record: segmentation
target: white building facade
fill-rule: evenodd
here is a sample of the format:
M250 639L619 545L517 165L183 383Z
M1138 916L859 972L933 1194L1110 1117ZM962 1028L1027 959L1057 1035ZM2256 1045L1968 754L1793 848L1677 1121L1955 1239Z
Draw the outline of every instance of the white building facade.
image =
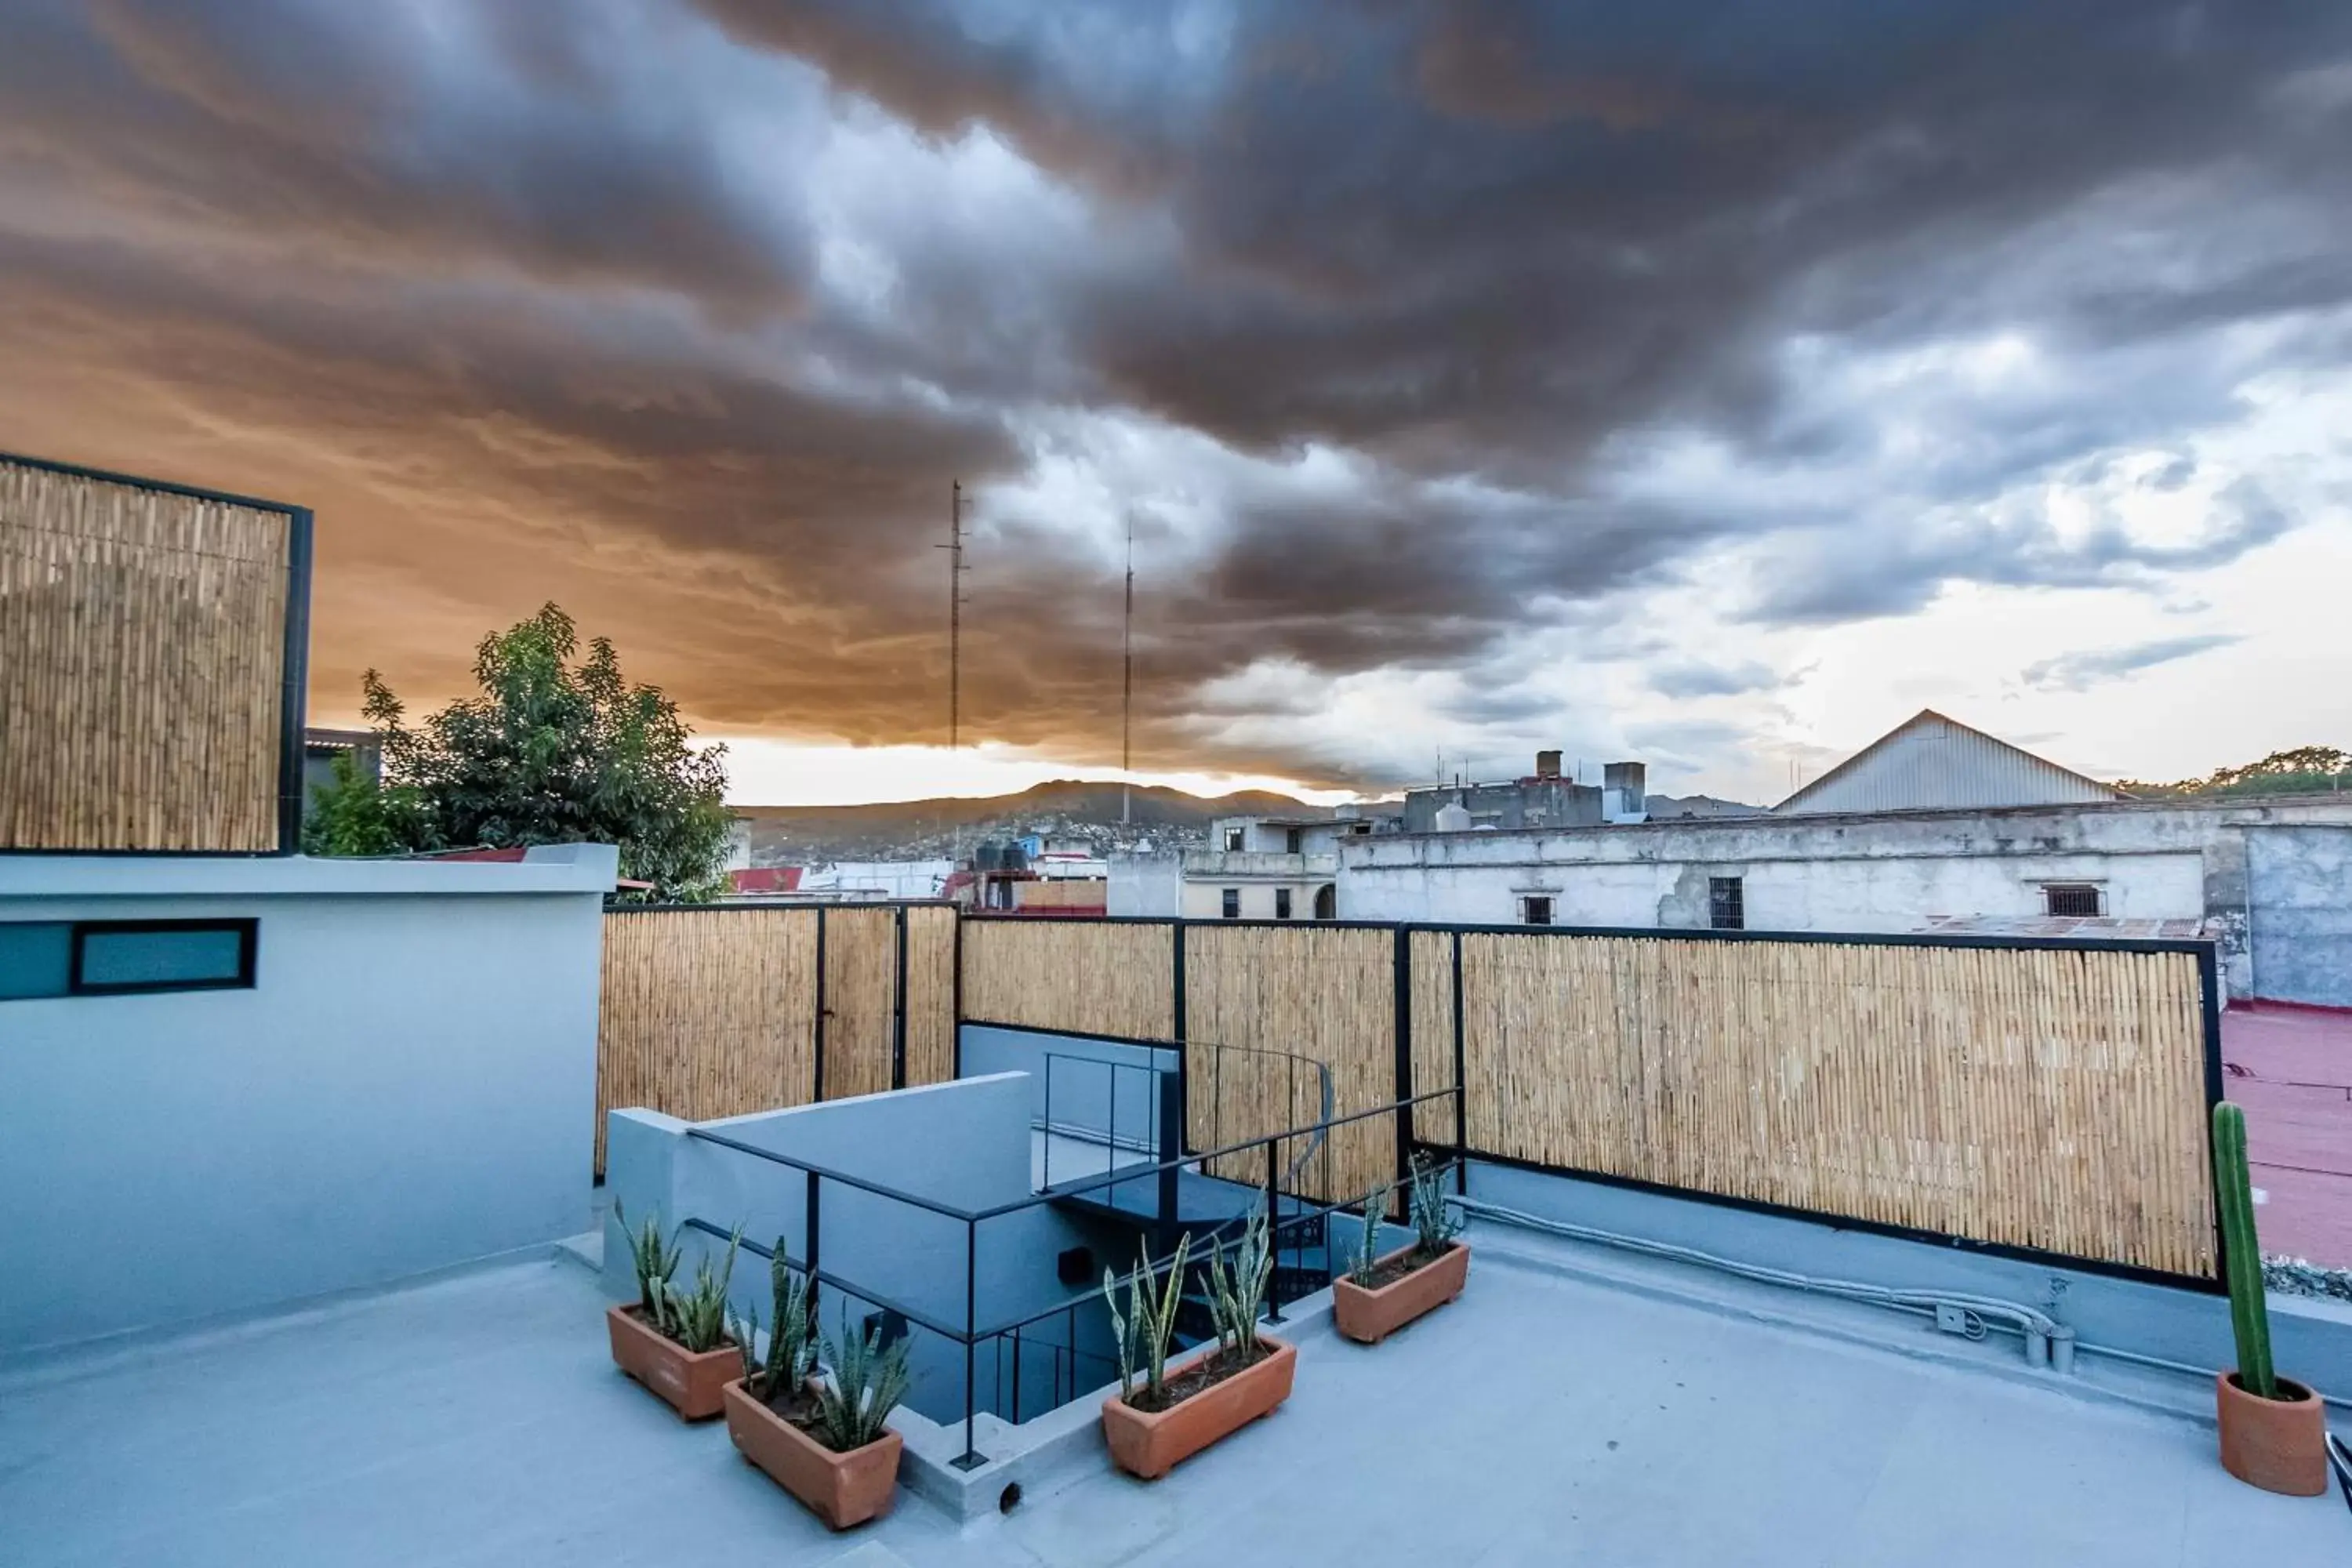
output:
M1381 837L1341 845L1336 912L1349 920L1678 929L1909 932L1970 920L2081 921L2086 934L2120 921L2198 921L2220 942L2231 994L2352 1005L2352 895L2334 873L2352 867L2352 799L2319 795L2252 800L2124 802L1983 809L1701 818L1528 833L1474 832Z

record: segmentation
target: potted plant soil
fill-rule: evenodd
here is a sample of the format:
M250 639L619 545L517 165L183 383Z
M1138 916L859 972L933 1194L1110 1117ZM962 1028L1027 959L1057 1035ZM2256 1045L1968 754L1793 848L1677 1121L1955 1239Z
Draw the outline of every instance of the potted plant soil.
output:
M614 1215L628 1237L641 1297L635 1305L609 1307L607 1317L612 1358L622 1370L672 1405L684 1420L702 1420L721 1413L725 1384L740 1373L740 1356L726 1331L728 1291L740 1238L730 1238L724 1267L714 1273L707 1258L698 1266L694 1288L683 1291L671 1282L683 1256L674 1234L666 1242L656 1215L632 1232L616 1200Z
M1120 1314L1116 1277L1107 1270L1103 1290L1109 1300L1121 1371L1119 1392L1104 1401L1103 1432L1115 1464L1134 1476L1155 1480L1180 1462L1281 1405L1292 1391L1297 1349L1259 1333L1256 1326L1273 1264L1262 1205L1235 1250L1234 1267L1227 1270L1222 1244L1213 1244L1207 1276L1216 1341L1171 1366L1167 1357L1189 1256L1190 1234L1180 1238L1162 1285L1147 1257L1129 1279L1129 1311Z
M1465 1284L1469 1253L1467 1245L1457 1240L1462 1222L1445 1202L1443 1168L1425 1163L1415 1167L1410 1184L1410 1214L1416 1235L1413 1242L1385 1256L1376 1256L1380 1229L1390 1205L1391 1189L1385 1188L1366 1205L1362 1237L1350 1270L1333 1286L1335 1324L1345 1337L1364 1343L1376 1343L1396 1330L1459 1296Z
M2273 1363L2262 1260L2253 1216L2242 1111L2226 1102L2213 1107L2213 1155L2238 1365L2216 1377L2221 1458L2227 1471L2250 1485L2286 1495L2313 1496L2326 1491L2329 1464L2323 1404L2310 1387L2276 1374Z
M845 1318L841 1340L822 1346L830 1376L818 1376L819 1346L814 1331L811 1288L786 1266L780 1237L772 1267L773 1317L764 1363L753 1355L757 1312L737 1323L743 1376L725 1385L727 1427L737 1450L837 1531L887 1514L893 1503L903 1439L885 1424L908 1388L908 1342L883 1348L878 1332L853 1337Z

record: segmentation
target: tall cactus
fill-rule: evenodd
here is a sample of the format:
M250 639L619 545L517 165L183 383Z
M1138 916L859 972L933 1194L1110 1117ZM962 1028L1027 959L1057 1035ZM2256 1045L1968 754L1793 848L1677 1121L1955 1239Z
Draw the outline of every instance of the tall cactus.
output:
M2212 1113L2213 1160L2240 1384L2249 1393L2264 1399L2279 1398L2273 1361L2261 1256L2254 1219L2242 1111L2235 1104L2215 1104Z

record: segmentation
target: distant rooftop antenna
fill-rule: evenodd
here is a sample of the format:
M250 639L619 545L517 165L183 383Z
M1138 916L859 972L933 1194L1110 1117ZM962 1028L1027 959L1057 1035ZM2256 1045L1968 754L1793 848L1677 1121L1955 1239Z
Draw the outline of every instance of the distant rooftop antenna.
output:
M960 742L961 609L965 597L961 583L964 573L961 480L951 482L950 534L949 543L934 547L949 551L950 557L950 750L957 750Z
M1121 821L1123 827L1130 823L1131 777L1132 625L1134 605L1133 520L1131 509L1126 517L1126 552L1122 648L1122 799Z
M960 749L961 665L961 608L965 597L961 580L967 569L963 561L964 542L961 523L961 496L960 480L951 481L950 541L946 544L934 546L950 552L950 752ZM961 821L954 825L951 841L951 858L961 859Z

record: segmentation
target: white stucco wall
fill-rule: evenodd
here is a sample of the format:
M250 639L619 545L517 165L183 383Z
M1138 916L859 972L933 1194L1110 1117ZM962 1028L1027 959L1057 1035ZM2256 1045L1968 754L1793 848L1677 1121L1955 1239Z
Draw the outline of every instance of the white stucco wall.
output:
M1111 916L1167 918L1181 915L1183 882L1181 855L1172 851L1150 855L1113 855L1107 863L1106 913Z
M1536 893L1554 900L1553 923L1630 927L1704 925L1708 877L1741 877L1748 930L1909 931L1936 915L2041 915L2044 881L2091 881L2104 887L2108 914L2137 918L2198 918L2202 900L2202 861L2193 853L2127 856L1935 858L1795 861L1622 862L1538 867L1448 866L1342 879L1342 918L1505 924L1518 920L1521 898Z
M0 1177L11 1266L0 1274L0 1352L216 1315L395 1279L578 1232L588 1225L603 893L612 887L617 861L610 847L572 846L514 864L123 858L0 858L0 921L257 918L257 984L251 989L0 1001Z
M1733 859L1495 865L1474 862L1348 869L1339 880L1340 918L1504 924L1518 920L1521 898L1538 893L1554 899L1554 923L1630 927L1704 925L1710 876L1741 877L1748 930L1906 931L1938 915L2041 915L2044 881L2090 881L2103 887L2107 914L2135 918L2199 918L2203 906L2202 858L2193 852L2125 855L1928 857L1799 860Z
M1528 893L1552 897L1555 924L1687 928L1706 924L1708 878L1740 876L1749 930L1881 931L1915 930L1937 916L2032 916L2042 913L2042 883L2083 880L2101 885L2105 914L2127 919L2203 919L2218 933L2231 994L2243 994L2259 965L2249 939L2248 838L2291 829L2328 844L2352 832L2352 803L2332 795L2197 805L2162 802L1874 815L1674 820L1640 826L1533 832L1396 835L1341 846L1337 913L1347 920L1514 923Z

